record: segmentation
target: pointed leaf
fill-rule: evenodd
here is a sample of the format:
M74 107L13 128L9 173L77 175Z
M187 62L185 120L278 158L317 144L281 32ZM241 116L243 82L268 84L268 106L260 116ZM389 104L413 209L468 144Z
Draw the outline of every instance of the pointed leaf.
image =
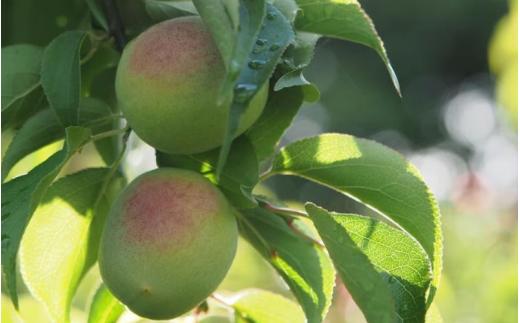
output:
M56 113L61 123L65 126L74 125L78 125L78 113L81 89L80 82L81 78L80 73L80 51L83 41L86 37L85 31L67 31L58 36L48 45L43 54L41 72L41 82L45 93L51 107Z
M301 10L298 14L295 23L296 30L314 33L326 36L352 41L369 47L375 50L381 58L385 64L395 87L399 94L400 92L399 82L391 65L382 41L379 36L370 18L361 7L357 0L296 0L297 3Z
M246 210L242 212L244 219L239 219L239 226L242 236L252 244L271 264L283 278L303 308L309 323L322 322L330 306L334 287L335 273L332 263L323 248L301 235L296 234L282 218L263 209L258 208L250 210Z
M126 307L116 299L111 293L106 286L102 283L96 292L92 301L90 308L89 314L88 323L115 323L123 313Z
M26 227L33 213L42 197L51 183L69 158L89 140L91 134L89 130L81 127L69 127L66 131L66 137L63 149L53 155L48 159L25 175L16 178L2 185L1 207L1 219L2 223L1 232L2 250L1 248L2 269L4 282L4 286L8 292L15 306L18 307L18 300L16 286L16 258L21 240Z
M344 283L369 323L418 322L424 322L426 314L426 295L431 279L431 270L428 258L421 246L404 232L377 220L353 214L342 214L329 212L311 203L306 203L306 209L324 242L335 265Z
M110 204L106 192L111 173L110 168L98 168L96 169L87 169L60 179L50 186L33 215L24 233L20 249L20 262L21 270L24 280L32 295L43 302L54 321L59 322L70 322L69 317L71 302L80 281L83 276L96 260L100 236Z
M378 211L407 231L420 243L427 253L432 263L434 277L430 293L430 302L439 284L442 260L442 237L440 221L440 213L436 200L424 182L417 169L396 152L375 142L342 134L324 134L292 143L281 150L274 160L271 174L287 174L299 176L321 184L343 193Z
M2 96L1 98L2 112L14 105L25 96L39 86L41 63L41 59L43 51L40 47L31 45L22 44L20 45L15 45L2 48L2 69L1 78Z

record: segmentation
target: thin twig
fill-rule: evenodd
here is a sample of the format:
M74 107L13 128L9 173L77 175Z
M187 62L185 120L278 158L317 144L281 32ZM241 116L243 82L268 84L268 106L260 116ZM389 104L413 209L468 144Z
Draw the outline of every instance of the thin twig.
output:
M97 141L103 139L121 134L127 132L129 129L128 125L127 127L119 129L116 129L100 133L96 135L91 136L91 140L93 141Z
M125 46L127 42L125 33L125 29L118 9L115 0L103 0L104 7L107 17L109 26L109 30L110 34L114 37L116 42L116 46L119 51L122 51Z

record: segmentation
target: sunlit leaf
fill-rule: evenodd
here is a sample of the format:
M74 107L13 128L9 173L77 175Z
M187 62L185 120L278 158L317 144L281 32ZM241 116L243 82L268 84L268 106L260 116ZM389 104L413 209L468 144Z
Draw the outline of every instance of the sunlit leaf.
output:
M106 192L110 182L111 171L106 167L96 169L87 169L60 179L50 186L33 215L24 233L20 249L20 261L21 271L25 282L32 294L45 304L50 315L57 322L70 322L69 314L72 298L82 277L97 259L100 236L110 204Z
M266 291L257 289L253 289L240 292L234 296L231 304L236 312L236 323L248 323L252 322L259 323L301 323L305 322L305 318L301 310L298 305L283 296Z
M126 307L121 303L113 296L105 285L101 284L94 296L90 307L89 314L88 323L115 323L123 313Z
M244 219L239 218L239 228L241 233L277 271L282 277L300 303L310 323L322 322L330 306L334 287L335 273L332 263L323 248L290 228L287 222L279 216L260 208L249 210L242 211Z
M369 323L416 322L424 322L426 313L426 295L431 279L431 270L429 260L426 254L419 244L404 232L377 220L353 214L344 214L329 212L308 202L306 208L326 246L333 261L342 279L353 298L361 309Z
M341 134L325 134L292 143L282 149L275 158L270 175L279 174L296 175L321 184L343 193L378 211L412 235L426 251L432 264L434 276L429 296L431 300L438 286L441 273L442 237L440 221L440 213L436 200L424 182L417 169L396 152L376 142Z
M302 11L299 11L295 22L295 26L297 30L343 39L362 44L375 50L381 58L385 64L389 73L395 88L400 94L400 86L383 44L370 18L361 7L357 0L295 0Z
M1 213L1 219L2 223L1 234L2 249L1 250L2 268L4 285L16 307L18 304L16 277L16 259L21 240L26 227L30 220L33 213L42 197L51 183L69 158L89 140L91 134L88 129L79 127L69 127L66 131L66 138L63 149L53 155L44 162L32 170L27 174L16 178L2 185L2 191L1 202L2 206Z

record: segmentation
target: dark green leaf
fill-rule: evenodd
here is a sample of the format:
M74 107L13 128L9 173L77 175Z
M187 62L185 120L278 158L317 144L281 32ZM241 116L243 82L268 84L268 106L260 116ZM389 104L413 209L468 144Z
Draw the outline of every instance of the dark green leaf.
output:
M251 191L258 181L258 164L254 148L249 140L244 135L234 140L229 157L229 161L226 165L221 175L221 179L218 185L223 192L234 206L238 208L248 208L256 206L256 203L251 196ZM216 184L216 168L219 152L218 148L214 150L194 155L171 155L157 151L156 155L158 167L176 167L188 169L201 173Z
M432 263L434 277L429 296L431 300L439 284L442 264L442 238L439 209L436 200L424 182L417 169L396 152L382 145L372 141L341 134L324 134L293 143L283 148L275 158L271 174L287 174L299 176L316 182L348 195L378 211L407 231L420 243L427 253Z
M370 18L361 7L357 0L295 0L302 11L298 12L294 27L298 30L351 41L367 46L375 50L379 55L385 64L390 75L395 88L400 93L399 83L391 65L382 41L379 36Z
M260 208L242 211L243 218L239 218L239 226L242 236L252 244L270 263L284 279L301 305L306 314L309 323L322 322L331 303L335 277L335 273L332 263L322 247L294 231L283 218Z
M112 174L110 168L85 169L77 173L61 178L50 186L33 215L24 233L20 249L20 265L24 280L32 295L41 301L55 322L70 322L70 308L72 299L81 279L90 267L95 263L102 229L110 206L110 202L106 193Z
M276 92L270 93L268 102L260 118L246 133L246 135L253 145L259 161L262 161L272 156L275 148L286 129L288 128L299 109L303 101L303 97L301 89L292 87Z
M4 286L9 293L14 304L18 307L18 300L16 286L16 258L22 236L29 221L40 200L45 193L48 187L57 175L68 159L90 139L91 132L88 129L79 127L69 127L66 131L66 138L63 149L53 155L48 159L25 175L16 178L2 185L2 192L1 201L2 206L1 213L1 218L2 224L1 233L2 251L1 249L2 269L4 282Z
M285 323L289 322L294 323L305 323L305 318L300 308L292 301L280 295L263 290L255 289L249 289L236 294L233 299L232 305L235 310L236 323Z
M92 57L81 66L81 83L82 91L85 96L89 96L92 95L92 88L96 79L100 74L108 69L116 67L118 63L121 54L114 49L112 44L104 44L99 47L95 52Z
M119 318L125 310L125 306L121 303L113 296L105 285L101 284L95 294L91 304L89 314L88 323L115 323Z
M26 120L36 112L40 110L45 103L45 99L40 84L41 58L43 51L40 47L29 45L13 45L2 49L2 130L9 128L16 128L23 124Z
M1 83L2 96L1 98L2 112L19 103L22 99L39 86L40 79L41 59L43 51L40 47L29 45L14 45L6 47L1 50L2 55L1 59L2 63Z
M227 128L223 144L220 151L219 162L217 170L217 178L225 164L233 136L236 132L240 118L252 98L269 80L281 55L293 38L293 34L292 27L285 17L273 5L267 4L266 15L264 22L256 40L254 48L249 55L247 66L242 69L237 80L232 84L235 84L233 99L229 113ZM247 34L239 34L239 38L238 45L246 42L239 40ZM243 17L241 9L241 22Z
M165 20L184 16L197 15L197 11L195 7L191 1L170 1L148 0L144 0L145 2L146 10L151 18L156 22L164 21Z
M78 112L80 100L81 83L80 68L80 51L83 41L86 37L86 33L82 31L68 31L55 38L47 47L43 53L41 75L41 82L45 93L51 107L56 113L60 121L64 126L77 125L79 120Z
M333 261L342 279L353 298L364 314L369 323L424 322L426 314L426 295L431 279L431 269L428 257L419 244L408 235L402 231L377 220L353 214L342 214L329 212L311 203L307 203L306 208L326 246Z

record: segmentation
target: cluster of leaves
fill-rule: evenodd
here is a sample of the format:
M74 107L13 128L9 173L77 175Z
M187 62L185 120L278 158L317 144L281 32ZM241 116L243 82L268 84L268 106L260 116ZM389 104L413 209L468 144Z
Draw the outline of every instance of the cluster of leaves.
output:
M41 34L24 33L24 28L11 32L9 40L48 45L15 44L2 48L2 128L17 131L2 160L3 180L15 164L27 155L52 142L63 139L63 148L26 174L2 183L2 269L5 286L17 306L16 259L20 255L22 275L32 294L44 303L55 322L67 322L72 298L82 277L96 262L100 231L112 199L126 184L119 169L129 132L121 123L113 93L114 68L119 60L117 45L123 43L122 32L131 38L150 25L163 20L186 15L200 15L211 32L225 64L226 76L220 91L219 104L229 106L228 132L222 148L195 155L168 155L157 151L157 165L191 169L201 173L217 184L235 207L241 233L276 270L286 282L304 311L287 299L263 291L248 291L236 296L228 305L234 308L238 322L322 322L330 306L337 272L369 322L424 322L440 280L442 244L439 211L435 200L416 169L396 152L377 143L343 134L324 134L292 143L278 150L277 144L304 101L316 101L319 97L318 89L304 78L303 71L310 62L318 38L325 36L356 42L373 48L383 60L398 91L398 84L383 46L370 19L356 0L212 0L168 1L148 0L119 3L119 10L114 17L115 2L90 0L83 3L62 7L69 11L62 17L68 23ZM286 208L280 203L253 194L253 187L271 177L280 175L298 176L338 191L379 212L385 221L354 214L333 213L309 202L302 212ZM267 79L270 83L269 100L262 116L244 135L232 141L239 118L251 98ZM55 180L68 160L92 141L108 167L87 169ZM93 298L89 322L114 322L124 308L102 285ZM320 237L309 231L302 217L311 220Z

